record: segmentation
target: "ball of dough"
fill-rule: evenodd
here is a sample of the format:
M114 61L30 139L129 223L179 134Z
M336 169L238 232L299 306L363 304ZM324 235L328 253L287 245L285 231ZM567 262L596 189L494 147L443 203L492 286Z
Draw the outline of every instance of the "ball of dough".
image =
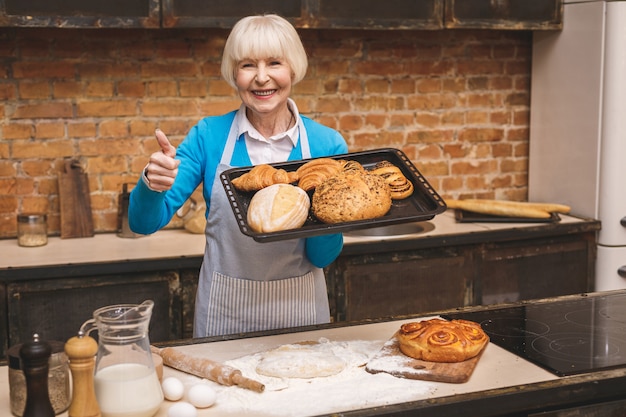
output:
M207 384L200 383L194 385L190 387L187 393L187 398L189 402L197 408L207 408L211 406L215 403L216 399L216 393L214 389Z
M281 346L265 353L256 368L256 372L261 375L280 378L300 378L304 379L311 378L331 376L340 373L346 368L346 364L344 360L334 354L331 349L321 344L290 344Z

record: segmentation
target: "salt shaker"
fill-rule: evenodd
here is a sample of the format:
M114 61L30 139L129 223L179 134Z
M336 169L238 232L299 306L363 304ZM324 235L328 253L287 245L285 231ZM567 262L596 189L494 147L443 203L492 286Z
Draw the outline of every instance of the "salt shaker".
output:
M49 361L52 350L50 344L40 340L38 334L34 334L32 341L23 344L20 350L20 356L26 381L27 393L26 402L23 417L54 417L55 415L49 396L48 387L48 379Z

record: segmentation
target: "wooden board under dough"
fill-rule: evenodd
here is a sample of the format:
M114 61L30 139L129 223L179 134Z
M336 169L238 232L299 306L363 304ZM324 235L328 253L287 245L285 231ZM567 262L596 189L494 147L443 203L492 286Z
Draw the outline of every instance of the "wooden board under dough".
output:
M430 362L414 359L405 355L400 351L397 339L394 335L390 340L386 342L378 353L372 357L366 366L366 370L372 374L383 372L402 378L431 381L451 383L463 383L468 381L476 366L484 350L480 352L478 356L462 362L452 363L446 363Z

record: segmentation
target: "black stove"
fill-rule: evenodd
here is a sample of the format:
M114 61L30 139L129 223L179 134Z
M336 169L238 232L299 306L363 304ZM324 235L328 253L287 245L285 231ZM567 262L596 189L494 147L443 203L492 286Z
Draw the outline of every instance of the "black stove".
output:
M485 332L490 336L491 342L542 367L559 376L565 376L600 370L626 366L626 293L610 292L552 301L523 304L494 309L453 313L443 316L448 319L465 319L480 323Z

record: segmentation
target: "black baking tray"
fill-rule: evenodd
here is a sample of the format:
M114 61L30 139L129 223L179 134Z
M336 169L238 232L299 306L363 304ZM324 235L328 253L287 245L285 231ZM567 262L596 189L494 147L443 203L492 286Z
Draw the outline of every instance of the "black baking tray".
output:
M455 209L455 218L458 223L474 223L478 222L497 223L548 223L559 222L561 219L558 213L553 212L549 218L540 218L518 217L499 216L473 212L459 209Z
M243 192L236 189L232 184L232 180L251 170L253 166L238 168L232 168L223 172L220 178L241 232L259 242L267 242L337 233L401 223L430 220L436 215L445 211L447 207L444 201L401 150L390 148L342 154L329 157L335 159L354 160L360 163L367 169L371 168L380 161L387 160L400 168L404 175L414 184L414 192L409 198L402 200L394 200L391 208L385 216L374 219L345 222L334 224L327 224L323 223L310 214L302 227L295 229L265 233L256 233L249 226L247 222L247 209L254 192ZM294 171L311 159L269 164L277 168L281 168L287 171Z

